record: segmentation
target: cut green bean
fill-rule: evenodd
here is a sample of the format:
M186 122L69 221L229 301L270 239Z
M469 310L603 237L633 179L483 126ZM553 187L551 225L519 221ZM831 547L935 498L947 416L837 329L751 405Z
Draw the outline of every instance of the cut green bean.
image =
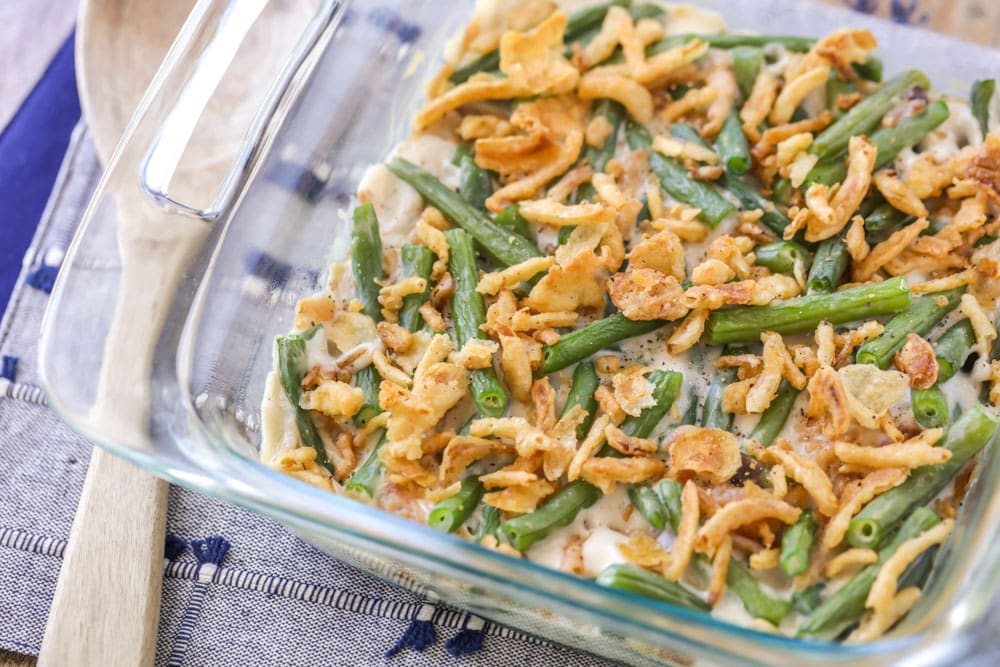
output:
M764 61L762 49L751 46L739 46L732 49L730 53L732 60L734 74L741 93L744 98L749 97L760 68Z
M533 239L534 234L531 229L529 221L520 214L519 206L516 204L511 204L505 208L502 212L495 216L494 222L506 231L514 233L526 239Z
M701 426L707 428L714 428L729 430L732 425L733 415L723 410L723 398L726 387L737 380L737 368L722 368L715 372L706 394L701 417ZM724 355L734 353L724 351Z
M851 137L861 135L869 135L879 127L882 118L908 90L916 86L927 89L931 84L925 75L915 70L909 70L898 75L884 84L880 90L856 104L842 117L819 134L809 148L810 153L816 155L822 160L830 159L846 150Z
M543 361L540 371L544 375L560 370L588 357L597 352L623 340L651 332L663 326L667 322L656 320L648 321L630 320L620 313L616 313L563 336L554 345L548 345L543 348Z
M771 403L761 415L760 419L748 438L758 441L763 447L770 447L774 442L786 423L801 392L783 379L778 390Z
M564 34L564 43L571 44L601 25L608 10L613 6L628 6L628 0L615 0L611 2L586 8L574 13L569 17ZM500 64L499 50L494 49L474 60L470 63L457 69L450 75L449 80L453 83L458 84L466 81L475 74L482 72L490 73L499 70Z
M764 213L759 222L778 236L782 236L785 228L791 223L786 216L775 209L774 205L762 196L755 187L748 183L742 178L725 173L718 181L721 187L729 192L740 202L740 206L746 210L761 209Z
M954 476L971 458L988 444L997 430L998 418L994 410L977 403L970 407L948 427L939 446L948 449L953 454L949 460L940 464L923 466L913 471L903 483L878 496L864 507L849 524L847 539L852 546L866 548L877 548L890 532L910 513L929 502L950 482Z
M450 221L470 234L493 257L500 263L509 266L543 255L529 240L498 225L482 212L465 201L459 194L447 187L432 175L407 160L397 157L385 165L392 173L415 189L427 202L437 208Z
M919 507L912 512L894 536L878 553L878 561L866 567L819 605L805 620L798 630L798 637L825 638L832 638L844 629L859 620L866 608L865 603L869 592L882 566L896 551L903 542L919 536L939 523L941 519L929 508Z
M782 539L779 563L782 571L789 576L797 576L804 573L808 567L810 553L817 527L811 511L803 511L798 521L793 525L785 530Z
M464 346L469 340L488 338L481 328L486 320L486 311L483 296L477 291L478 273L471 235L462 229L449 229L444 233L449 245L449 270L456 285L451 300L452 315L457 348ZM497 417L503 414L507 405L506 392L494 369L488 367L473 370L469 378L473 398L479 412L488 417Z
M655 491L647 485L631 485L628 490L629 498L635 508L646 520L651 525L658 530L663 530L667 522L667 512Z
M703 599L680 584L631 564L615 564L607 567L596 578L596 583L601 586L630 593L698 611L707 612L711 609Z
M475 541L480 544L484 538L488 536L496 537L501 521L501 513L499 509L489 505L483 506L481 521L476 534Z
M523 552L558 528L569 525L575 518L579 511L594 504L602 495L599 489L582 480L576 480L569 483L548 499L544 505L533 511L505 521L500 525L499 530L516 549Z
M904 344L909 333L914 333L920 336L925 335L957 306L966 288L962 286L951 290L914 297L909 307L892 318L885 326L881 334L857 348L856 359L857 363L874 364L884 369L890 365L895 354Z
M898 210L887 202L874 208L868 215L864 216L865 220L864 227L867 232L878 232L888 230L902 225L910 216Z
M689 403L687 408L681 418L680 425L696 425L699 417L699 407L700 399L697 392L693 389L692 389L689 396Z
M821 603L821 593L825 585L823 582L818 582L792 594L792 605L798 612L804 615L810 615Z
M714 311L709 317L706 324L706 338L708 343L715 345L729 343L758 341L762 331L772 331L783 334L798 333L814 330L819 323L825 320L837 325L900 311L910 305L909 285L905 277L897 277L874 284L857 286L829 294L810 295L779 301L763 306L748 306Z
M846 271L851 259L846 244L845 234L843 233L824 240L819 245L807 279L807 294L811 295L820 294L829 294L835 291L837 285Z
M926 389L911 389L911 406L917 423L924 428L935 428L943 426L949 421L950 416L947 398L943 391L938 386L934 386Z
M430 277L435 258L434 253L424 246L413 244L404 244L401 249L402 276L407 277L419 277L428 282L424 292L411 294L404 297L399 314L399 324L411 332L417 332L423 325L423 319L419 312L419 308L428 300L431 289Z
M463 479L459 491L455 494L438 502L431 510L428 515L428 525L449 532L454 532L465 522L479 504L484 492L484 486L475 475L469 475Z
M477 209L485 210L485 203L493 191L490 175L476 164L472 151L466 145L460 145L456 150L455 159L459 168L459 193L468 203Z
M636 22L644 18L650 18L657 19L665 16L666 12L662 6L654 3L642 3L629 8L630 17Z
M365 495L373 499L384 467L378 453L388 440L384 431L363 463L354 471L345 484L345 488L349 491L359 495Z
M738 175L745 174L752 166L748 142L743 130L737 111L733 110L723 124L716 140L717 150L722 159L722 163L726 171Z
M608 122L612 131L600 146L587 146L584 152L587 161L595 172L603 172L607 162L613 158L617 146L620 129L625 119L625 109L620 103L606 99L601 99L595 102L591 118L604 117Z
M939 367L937 379L938 384L945 382L961 369L970 355L976 342L975 333L970 320L963 318L943 333L933 345L934 351Z
M323 330L320 324L303 333L277 337L276 342L279 380L283 390L294 410L299 438L303 446L316 450L316 462L330 470L330 465L323 442L316 429L309 412L299 406L302 392L301 382L308 370L307 363L306 341L319 330Z
M681 122L671 124L669 134L673 137L685 142L692 143L709 150L714 150L704 139L696 128L689 124Z
M653 406L646 408L637 416L629 416L621 425L621 430L627 435L633 437L648 438L669 411L680 392L683 381L683 376L681 372L656 370L649 373L647 378L653 386L652 396L655 402Z
M949 421L950 413L947 398L939 386L954 375L964 364L975 344L975 335L969 319L962 319L947 330L933 345L938 367L938 375L934 386L927 389L911 389L911 404L916 421L924 428L936 428L944 425Z
M755 264L765 267L776 273L794 275L798 272L804 274L811 267L813 254L800 244L793 241L778 241L754 247Z
M826 87L826 108L833 112L835 120L840 118L847 112L839 108L837 102L838 96L847 95L857 92L857 83L854 81L846 80L835 74L828 79Z
M903 119L894 127L878 129L869 137L878 150L874 170L880 169L894 160L903 149L916 145L928 134L935 129L949 117L949 111L946 103L942 100L938 100L928 105L925 110L918 114ZM816 166L806 178L806 184L821 183L830 186L843 181L847 173L846 161L840 158L827 162L823 162Z
M683 487L680 483L673 480L662 480L656 485L655 489L661 501L667 516L667 521L676 535L682 515L682 497Z
M740 599L748 613L755 618L761 618L777 626L791 610L791 603L772 597L765 592L756 578L740 563L732 558L728 568L726 582L730 591Z
M973 116L977 121L984 137L988 134L989 130L990 105L996 89L996 81L993 79L979 80L974 83L971 90L970 101L970 105Z
M382 246L379 230L379 224L374 207L370 202L354 208L351 236L351 265L359 300L362 305L362 312L376 322L382 321L381 305L378 300L380 288L380 282L384 277L382 257ZM355 373L355 383L364 393L365 401L362 407L354 416L353 421L358 426L362 426L381 412L378 397L381 380L374 366L368 366Z
M724 219L736 210L734 206L717 192L713 187L705 182L693 179L687 170L682 164L651 149L652 139L647 130L642 126L630 121L626 129L626 136L630 148L634 150L641 148L650 149L648 159L650 168L664 189L676 200L700 210L699 217L713 229Z
M600 384L600 380L598 376L593 363L588 361L583 361L576 365L572 378L572 384L563 411L564 416L571 409L578 405L588 413L585 419L577 426L576 433L577 440L582 441L588 432L596 416L598 406L596 396L596 392Z
M852 63L852 68L862 79L877 83L882 81L884 65L882 61L878 58L873 56L862 62Z
M798 52L808 52L815 43L815 39L795 36L765 35L730 34L703 35L699 34L682 34L667 37L657 41L646 47L646 57L652 56L696 39L706 42L710 47L727 50L742 47L753 47L760 48L772 44L783 46L786 50Z

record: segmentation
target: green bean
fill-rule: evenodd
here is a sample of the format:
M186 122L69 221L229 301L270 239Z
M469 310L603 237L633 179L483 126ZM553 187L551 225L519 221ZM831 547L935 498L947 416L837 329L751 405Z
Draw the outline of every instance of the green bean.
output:
M890 541L878 552L878 561L866 567L824 601L804 620L797 633L799 637L832 638L845 628L858 620L865 611L866 598L882 566L898 549L903 542L916 537L937 525L940 521L939 517L928 508L920 507L913 511Z
M815 39L795 36L732 34L705 35L695 34L684 34L670 36L657 41L646 47L646 53L647 57L663 52L680 45L697 39L706 42L710 47L729 50L741 47L754 47L759 48L772 44L782 45L786 50L798 52L808 52L815 43Z
M496 259L502 264L510 266L543 255L530 241L515 233L503 229L482 212L466 202L460 195L444 185L432 175L410 162L402 158L395 158L386 165L390 172L413 187L427 202L437 208L450 221L466 231Z
M430 277L435 257L434 253L424 246L413 244L404 244L401 249L402 276L407 277L417 276L428 282L424 292L405 295L399 314L399 324L411 332L417 332L423 325L423 320L418 309L428 300L431 288Z
M658 494L667 516L667 521L676 535L682 515L682 502L681 502L683 487L680 483L673 480L662 480L657 484L655 489Z
M583 421L577 426L576 433L577 440L583 440L588 432L596 416L598 404L595 394L600 382L593 363L588 361L584 361L577 364L574 370L570 391L563 409L563 415L567 414L573 407L578 405L586 411L587 415Z
M457 530L473 512L478 505L484 492L484 486L474 474L463 478L459 491L455 494L438 502L429 512L427 521L429 526L451 532Z
M628 6L628 0L615 0L611 2L586 8L574 13L569 17L564 34L564 43L571 44L593 29L601 25L608 10L612 6ZM481 56L470 63L454 71L448 79L453 83L458 84L466 81L475 74L482 72L493 72L498 70L500 65L500 58L499 51L495 49Z
M643 3L629 8L629 13L635 23L644 18L650 18L657 19L665 16L666 12L661 6L655 3Z
M655 491L648 486L632 484L628 490L628 496L636 510L657 530L662 530L666 527L667 513Z
M706 321L706 342L714 345L738 342L757 342L762 331L772 331L783 334L804 332L814 330L819 323L825 320L835 324L842 324L899 311L910 304L910 293L906 277L896 277L875 284L857 286L829 294L810 295L779 301L763 306L748 306L714 311Z
M751 168L751 159L749 149L749 144L743 130L737 111L733 110L723 124L716 140L717 150L722 159L723 165L726 171L738 175L744 174Z
M810 552L817 527L811 511L803 511L798 521L793 525L785 530L782 539L779 564L783 572L789 576L797 576L805 572L808 567Z
M762 196L755 187L748 183L742 178L725 173L718 181L721 187L731 193L740 203L741 207L747 210L754 210L759 209L765 211L759 222L778 236L782 236L785 228L791 223L786 216L775 209L774 205Z
M874 364L884 369L890 365L895 354L904 344L909 333L915 333L920 336L925 335L957 306L966 288L962 286L954 289L913 298L909 307L892 318L885 326L881 334L857 348L856 362ZM938 304L941 299L945 300L943 304Z
M374 497L378 482L381 478L384 467L378 453L388 440L384 431L363 463L354 471L345 484L347 490L359 495L366 495L370 498Z
M494 221L500 227L508 232L514 233L526 239L534 240L534 233L531 228L528 220L521 215L517 204L510 204L500 213L495 216Z
M294 409L299 438L303 446L311 447L317 453L316 462L330 470L330 465L323 442L316 429L309 412L299 406L302 392L301 382L308 370L307 363L306 341L323 328L321 325L315 325L304 333L277 337L276 342L279 378L283 391Z
M695 144L701 147L709 150L713 150L711 146L704 140L699 131L690 124L680 122L671 124L669 131L670 135L682 141Z
M943 391L936 385L926 389L911 389L911 406L917 423L924 428L937 428L945 425L949 419L949 408L947 398Z
M760 48L749 46L740 46L732 49L731 55L734 74L740 91L744 98L749 97L759 71L764 59Z
M727 430L731 428L733 416L723 409L723 398L726 387L736 381L738 373L736 368L731 367L719 369L715 372L707 390L701 416L701 426L708 428L716 428ZM741 347L728 346L721 351L724 356L741 354L747 351Z
M680 425L696 425L699 417L699 405L700 399L696 391L693 388L690 393L688 406L681 418Z
M554 345L548 345L543 348L543 362L540 370L541 374L548 374L562 369L590 356L595 353L625 339L652 332L664 325L664 321L654 320L650 321L630 320L619 312L562 336Z
M864 216L865 220L864 226L866 231L871 232L877 232L887 230L899 226L904 223L907 219L912 217L898 210L887 202L874 208L868 215Z
M461 348L470 340L478 338L484 339L488 336L479 328L486 322L486 311L483 296L477 290L478 274L471 234L461 229L449 229L444 233L449 245L449 269L455 284L451 305L457 347ZM470 377L471 391L478 410L482 414L489 417L497 417L503 414L507 405L506 392L493 367L472 370Z
M792 605L798 612L804 615L810 615L821 603L821 598L820 594L825 586L824 582L818 582L792 594Z
M784 426L801 392L785 380L782 380L777 393L768 407L762 414L756 426L749 436L750 439L755 440L765 447L772 445Z
M485 210L485 203L493 191L490 175L476 164L472 151L466 145L458 145L453 160L459 168L459 193L468 203L477 209Z
M651 149L652 140L647 130L643 126L629 121L626 130L626 136L630 148L634 150L641 148L650 148L648 160L650 168L664 189L675 199L700 210L699 217L712 228L716 227L721 221L735 211L735 207L723 197L707 183L693 179L682 164Z
M757 246L754 250L755 258L755 264L765 267L776 273L794 275L797 270L804 272L810 268L813 258L813 254L800 244L793 241L779 241Z
M918 424L925 428L935 428L945 425L949 419L949 411L947 399L940 386L954 375L964 364L975 344L975 335L969 319L962 319L947 330L933 345L938 367L938 374L934 386L927 389L911 389L911 405Z
M929 104L923 112L903 119L894 127L878 129L869 137L878 150L874 170L880 169L895 159L902 150L918 143L928 134L946 120L950 116L947 105L942 99ZM842 182L846 176L847 168L844 160L837 159L829 162L822 162L814 168L806 178L806 184L819 183L830 185Z
M622 423L620 428L625 434L633 437L646 438L650 435L668 412L679 394L683 381L683 376L681 372L656 370L649 373L647 378L653 386L652 396L655 402L653 406L646 408L637 416L630 416Z
M595 172L602 172L608 161L614 157L619 132L625 118L625 109L620 103L606 99L601 99L595 103L591 118L602 116L609 122L612 131L600 146L587 146L584 152L587 161Z
M523 552L558 528L569 525L574 519L579 511L594 504L601 496L600 490L583 480L576 480L569 483L557 492L541 506L533 511L505 521L500 525L499 530L516 549Z
M879 127L882 117L896 104L896 100L913 87L929 88L930 82L923 73L913 70L909 70L898 75L884 84L880 90L856 104L842 117L833 123L818 135L809 149L810 153L816 155L822 160L831 158L845 151L852 136L869 135Z
M598 585L638 595L698 611L707 612L711 609L706 602L680 584L631 564L614 564L605 568L595 580Z
M836 120L842 117L846 112L838 107L837 102L837 98L841 95L845 95L857 92L857 85L855 81L846 80L837 75L829 77L826 87L826 108L832 111Z
M501 513L499 509L493 506L483 505L482 517L476 534L475 541L480 544L484 538L488 536L496 537L497 531L501 522Z
M787 206L791 200L794 188L791 183L790 179L778 176L773 183L771 196L775 203Z
M878 58L873 56L864 62L852 63L852 68L862 79L877 83L882 81L883 73L883 62Z
M978 403L970 407L947 428L940 445L953 453L949 460L941 464L923 466L913 471L903 483L878 496L862 509L849 524L847 540L853 547L876 548L900 521L915 509L924 505L936 496L965 464L969 460L989 443L997 429L998 417L992 409Z
M984 137L989 133L990 104L995 92L997 82L993 79L986 80L979 80L974 83L971 90L970 101L971 110L979 125Z
M786 601L774 598L765 593L757 579L741 564L737 560L731 559L726 578L728 589L740 599L748 613L755 618L763 618L777 627L791 610L791 604Z
M851 259L846 245L845 232L824 240L819 245L807 279L807 294L829 294L835 291L836 287L847 268Z
M380 288L379 282L384 276L382 257L382 245L379 232L379 224L374 207L370 202L354 208L351 238L351 264L358 297L362 305L362 312L377 323L382 319L381 305L378 300ZM353 421L357 426L361 426L381 412L378 399L379 387L381 380L374 366L368 366L355 373L355 383L364 393L365 403L355 415Z

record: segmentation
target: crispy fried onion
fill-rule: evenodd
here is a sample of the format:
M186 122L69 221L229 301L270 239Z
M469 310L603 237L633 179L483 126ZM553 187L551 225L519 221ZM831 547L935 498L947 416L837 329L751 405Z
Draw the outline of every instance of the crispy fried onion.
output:
M477 437L499 437L512 442L518 455L526 459L540 453L543 457L543 471L546 479L556 480L565 472L572 458L575 441L571 441L567 438L560 439L543 431L520 417L509 417L507 418L487 418L474 420L470 425L470 434Z
M581 471L582 478L601 489L603 493L608 494L612 492L617 483L625 483L636 484L659 478L663 473L666 467L663 461L657 458L641 456L623 458L603 457L593 457L586 460L583 464Z
M579 72L564 57L563 38L568 18L563 12L555 12L532 30L524 33L512 31L504 33L500 41L500 69L506 77L500 78L480 73L432 100L416 117L415 126L418 131L425 129L453 110L470 103L493 99L507 99L544 94L557 95L572 92L579 80Z
M887 413L891 405L905 397L909 386L909 381L906 375L897 371L883 370L872 364L851 364L841 368L836 372L841 380L847 402L846 407L849 413L858 423L866 428L878 428L880 419Z
M664 443L664 447L669 450L671 475L678 478L695 476L704 478L713 484L723 484L733 477L741 467L742 459L736 436L721 429L682 425L675 429Z
M875 563L878 561L878 555L876 551L872 549L858 548L851 548L839 554L827 562L824 566L823 572L825 577L831 579L837 576L846 570L857 568Z
M632 364L612 376L612 385L614 398L625 414L635 417L639 416L643 409L655 406L657 402L653 396L654 386L644 375L652 369L636 364Z
M744 526L764 520L774 519L790 525L796 522L801 514L801 509L793 506L786 502L769 498L749 498L728 503L716 512L698 531L695 546L696 550L712 556L726 537L734 531Z
M689 309L684 302L685 293L677 279L654 269L644 268L630 268L623 272L614 274L607 282L607 291L614 305L619 308L626 317L632 320L676 320L686 315Z
M806 490L816 503L818 511L825 516L831 516L835 514L838 508L838 503L831 480L823 469L815 460L792 451L788 442L781 438L774 447L765 450L764 457L782 465L786 473Z
M468 435L455 435L444 449L441 465L439 469L439 478L442 484L450 484L458 480L464 471L474 462L490 456L505 455L511 455L515 452L513 445L497 439L479 437Z
M615 263L620 235L614 238L618 231L616 226L610 224L596 225L579 225L571 234L567 243L559 247L555 253L556 263L532 289L525 301L525 305L538 312L561 311L575 311L581 308L604 308L604 293L603 285L608 273L608 263Z
M906 342L894 357L893 362L897 369L907 375L911 387L919 389L928 389L934 385L938 377L939 365L932 346L927 340L914 333L908 333Z
M877 155L877 148L866 136L855 136L850 139L848 153L848 172L846 178L830 199L830 190L824 185L815 182L806 192L806 201L810 214L807 219L805 239L811 242L817 242L834 236L845 227L867 193L871 182L871 176Z
M905 442L870 447L848 442L835 442L834 451L838 459L849 465L860 466L871 468L915 468L927 465L937 465L948 461L952 455L951 451L943 447L933 446L941 436L943 428L927 429Z
M510 289L522 282L526 282L536 275L549 269L555 262L555 257L534 257L499 271L485 274L481 277L477 286L477 292L488 295L495 295L502 290Z
M683 575L693 555L700 516L699 498L698 489L694 482L690 480L684 484L681 496L681 515L676 536L671 551L671 557L669 562L663 569L663 576L673 581L678 581Z
M312 447L298 447L290 449L284 449L277 452L266 462L269 467L319 488L330 491L334 491L330 473L316 462L318 451Z
M356 414L365 403L364 391L343 381L329 380L324 380L315 389L303 392L300 398L299 407L308 410L315 410L335 420L342 420Z

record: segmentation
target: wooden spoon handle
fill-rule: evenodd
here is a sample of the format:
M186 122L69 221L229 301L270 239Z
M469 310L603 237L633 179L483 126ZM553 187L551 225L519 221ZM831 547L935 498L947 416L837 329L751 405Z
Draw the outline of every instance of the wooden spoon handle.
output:
M144 667L154 665L164 561L164 547L168 485L131 464L95 447L91 460L59 576L38 662L41 667L62 667L66 665L121 667Z

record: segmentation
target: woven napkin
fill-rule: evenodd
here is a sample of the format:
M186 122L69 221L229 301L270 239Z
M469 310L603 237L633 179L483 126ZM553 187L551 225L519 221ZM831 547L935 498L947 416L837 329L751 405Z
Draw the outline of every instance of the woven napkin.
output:
M175 486L170 489L165 558L166 562L156 665L231 665L484 665L596 667L611 663L515 632L411 593L351 567L311 547L273 521ZM22 274L0 326L0 616L0 649L37 655L92 446L77 436L48 409L37 375L37 343L42 315L58 268L101 172L85 128L77 127L50 200L24 262Z

